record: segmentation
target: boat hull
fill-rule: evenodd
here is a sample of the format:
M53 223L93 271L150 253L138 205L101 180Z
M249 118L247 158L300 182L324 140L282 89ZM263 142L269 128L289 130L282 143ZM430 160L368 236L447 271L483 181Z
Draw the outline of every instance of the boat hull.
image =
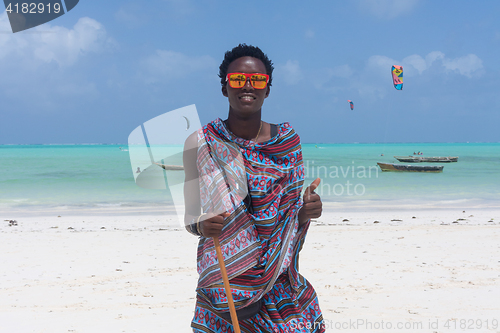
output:
M418 163L422 162L439 163L444 163L457 162L458 160L458 156L440 157L433 157L413 156L394 156L398 161L408 163Z
M184 168L183 166L173 165L169 165L161 164L157 163L157 165L158 165L164 169L167 170L175 170L177 171L184 170Z
M442 172L444 167L445 166L432 166L410 165L399 164L387 163L381 163L379 162L377 163L383 172L389 171L396 172Z

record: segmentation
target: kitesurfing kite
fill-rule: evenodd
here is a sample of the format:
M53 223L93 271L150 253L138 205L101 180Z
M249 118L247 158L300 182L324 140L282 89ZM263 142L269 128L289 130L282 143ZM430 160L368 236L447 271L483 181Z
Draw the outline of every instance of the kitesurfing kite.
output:
M392 68L392 75L394 87L398 90L402 90L403 84L403 67L401 66L393 65Z
M354 108L353 103L351 100L348 100L348 102L350 105L350 109L353 110L353 106Z

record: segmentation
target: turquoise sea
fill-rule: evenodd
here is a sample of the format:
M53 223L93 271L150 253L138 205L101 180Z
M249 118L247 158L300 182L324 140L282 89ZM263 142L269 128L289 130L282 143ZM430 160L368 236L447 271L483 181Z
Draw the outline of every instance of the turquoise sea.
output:
M322 182L318 191L324 201L343 209L374 209L386 207L396 208L408 205L425 207L500 208L500 143L426 143L422 144L303 144L303 152L307 184L319 176ZM126 145L0 145L0 213L6 217L10 214L76 213L80 214L101 213L145 214L172 210L172 201L167 191L140 188L135 184ZM418 151L424 152L424 156L459 156L458 163L444 163L444 171L440 173L409 173L381 172L375 162L396 162L393 155L410 155Z

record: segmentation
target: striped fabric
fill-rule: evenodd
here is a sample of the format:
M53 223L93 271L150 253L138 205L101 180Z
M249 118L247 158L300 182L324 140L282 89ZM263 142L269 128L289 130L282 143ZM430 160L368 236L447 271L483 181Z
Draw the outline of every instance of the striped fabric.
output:
M263 300L260 312L252 318L239 322L243 332L324 332L323 319L314 289L298 272L298 256L310 222L298 229L298 211L302 205L301 192L304 180L304 170L299 137L288 123L278 124L278 134L267 142L258 143L236 137L226 127L220 118L205 126L199 132L198 167L200 183L200 196L204 212L227 211L231 214L219 238L236 308L241 309L259 300ZM199 276L195 314L191 325L194 332L233 332L232 325L217 314L229 310L212 238L200 237L197 254L197 265ZM231 185L241 172L245 173L254 211L251 215ZM226 175L217 168L217 164L225 163L229 165L234 162L235 156L229 143L234 143L243 157L244 171L238 169L238 165Z

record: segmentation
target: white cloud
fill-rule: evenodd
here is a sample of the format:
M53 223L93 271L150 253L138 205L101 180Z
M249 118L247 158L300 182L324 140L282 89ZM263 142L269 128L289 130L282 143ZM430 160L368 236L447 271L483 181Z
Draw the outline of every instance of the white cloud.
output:
M476 73L483 68L482 60L474 54L470 54L459 58L451 59L443 59L443 66L448 70L460 73L460 74L470 78Z
M327 71L332 76L343 78L348 78L352 76L353 72L349 65L341 65Z
M308 73L308 81L313 83L316 89L322 90L331 94L336 94L340 93L346 89L353 81L353 74L354 72L348 64L330 68L322 68L312 72L313 73Z
M368 59L367 66L370 69L381 69L386 70L388 66L389 68L393 65L398 63L397 61L393 59L386 56L374 55L376 56L372 56Z
M137 14L138 11L137 8L133 8L136 6L130 6L122 7L115 13L115 19L119 22L123 23L130 27L135 27L139 26L142 22L142 21Z
M88 17L80 18L72 28L68 28L46 24L21 32L12 34L7 14L0 14L0 31L5 32L0 34L0 96L0 100L15 103L19 107L6 110L6 112L39 113L55 113L62 110L66 111L78 100L92 101L100 95L96 82L88 81L86 73L87 69L77 65L81 60L110 49L116 46L114 39L110 38L102 24Z
M469 54L469 55L457 58L447 58L444 53L437 51L432 51L424 57L416 54L405 57L402 61L398 61L389 57L377 55L370 57L367 62L367 69L380 72L385 71L393 65L402 65L404 69L404 76L409 77L421 74L435 64L438 66L442 66L448 72L452 71L470 78L474 75L480 75L483 67L481 59L474 54Z
M307 38L311 39L315 37L315 32L311 29L307 29L304 35Z
M378 99L383 99L386 94L386 89L379 86L367 84L361 84L355 89L357 90L360 97L365 98L372 101Z
M217 62L211 56L188 56L178 52L163 50L157 50L155 53L147 57L141 61L141 66L142 70L141 75L146 83L154 83L158 81L184 77L188 74L208 69L213 69Z
M412 55L405 58L404 58L402 62L404 67L412 66L414 68L421 74L421 73L428 68L427 64L424 58L423 58L419 55Z
M96 53L101 52L110 47L114 47L116 44L113 39L108 36L103 25L93 19L86 17L79 19L72 29L59 26L51 26L47 24L30 29L29 33L4 34L0 34L0 61L5 63L7 61L12 65L17 66L23 69L35 69L42 65L54 62L60 67L68 67L73 65L83 56L90 53ZM4 13L0 18L0 31L10 31L10 25L6 14Z
M392 87L390 78L391 74L390 72L392 65L402 65L404 69L404 77L409 78L422 75L434 77L437 75L444 75L449 74L462 75L468 78L479 77L484 73L481 59L476 54L471 54L456 58L447 58L444 53L439 51L433 51L424 56L416 54L410 55L400 60L394 59L390 57L382 55L375 55L368 58L365 66L361 68L351 67L347 64L330 69L324 69L316 74L313 80L317 89L329 92L336 95L349 96L355 97L357 91L357 96L365 98L368 101L373 101L384 98L384 97Z
M302 70L300 69L299 62L295 60L288 60L285 65L278 66L278 70L282 72L282 75L286 84L291 85L297 84L303 77Z
M358 7L362 10L370 14L382 19L393 19L399 16L406 14L410 12L415 8L419 1L420 0L358 0Z
M426 59L427 68L428 67L430 67L434 61L444 59L445 57L444 53L443 53L439 51L433 51L428 54L425 59Z
M434 51L423 57L416 54L405 57L401 62L401 64L405 70L407 76L411 77L418 73L419 75L432 66L435 61L444 59L444 54L438 51ZM399 63L395 63L395 64L399 65Z

